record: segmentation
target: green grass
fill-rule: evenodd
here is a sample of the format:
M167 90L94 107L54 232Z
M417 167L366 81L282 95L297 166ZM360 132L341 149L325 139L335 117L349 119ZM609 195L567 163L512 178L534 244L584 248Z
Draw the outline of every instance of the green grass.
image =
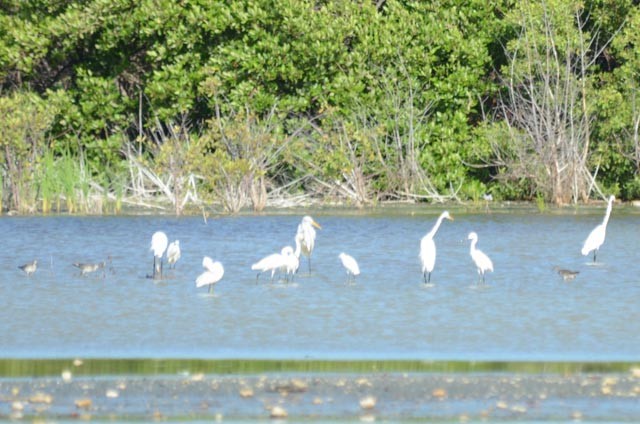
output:
M0 359L0 377L34 377L59 376L65 370L69 370L77 376L140 375L176 374L185 373L226 374L297 373L547 373L564 374L587 373L628 373L632 368L640 367L640 363L630 362L525 362L477 361L430 361L408 360L255 360L233 359L206 360L196 359L85 359L80 366L74 365L74 359Z

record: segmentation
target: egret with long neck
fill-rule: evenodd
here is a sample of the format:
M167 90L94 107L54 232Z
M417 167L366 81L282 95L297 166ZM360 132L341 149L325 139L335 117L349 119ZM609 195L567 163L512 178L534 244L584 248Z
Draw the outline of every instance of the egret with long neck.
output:
M430 277L435 265L436 253L436 247L433 239L444 219L453 220L448 211L444 211L440 215L432 229L421 239L419 256L421 261L424 281L427 285L430 281Z
M612 210L612 205L616 198L612 195L608 198L608 203L605 215L602 223L595 227L584 242L581 252L584 256L588 255L593 250L593 262L595 264L597 252L601 245L604 243L606 234L606 229Z

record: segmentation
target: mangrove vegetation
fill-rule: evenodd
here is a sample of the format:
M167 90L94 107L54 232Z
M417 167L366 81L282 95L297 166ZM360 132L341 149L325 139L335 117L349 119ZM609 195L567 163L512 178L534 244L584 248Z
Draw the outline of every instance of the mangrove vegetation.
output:
M625 200L640 199L640 7L637 0L435 0L431 1L379 0L7 0L0 2L0 196L2 210L23 213L116 213L128 205L175 213L225 211L335 202L359 207L391 201L408 202L478 201L490 193L495 200L535 200L559 205L580 203L612 194Z

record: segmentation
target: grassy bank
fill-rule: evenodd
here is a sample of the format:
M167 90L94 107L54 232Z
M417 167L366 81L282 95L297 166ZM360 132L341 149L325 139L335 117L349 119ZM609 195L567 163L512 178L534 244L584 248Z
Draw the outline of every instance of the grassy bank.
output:
M543 373L564 374L587 373L627 373L640 366L640 362L564 362L560 361L542 362L494 361L436 361L402 360L275 360L216 359L212 360L194 359L0 359L0 377L33 377L60 376L63 371L71 371L75 376L184 374L188 373L223 374L298 373Z

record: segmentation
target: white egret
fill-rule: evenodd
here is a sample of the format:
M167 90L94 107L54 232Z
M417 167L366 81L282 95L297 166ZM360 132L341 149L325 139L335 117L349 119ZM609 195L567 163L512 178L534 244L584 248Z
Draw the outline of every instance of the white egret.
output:
M29 277L34 273L36 272L37 268L37 260L32 260L34 261L18 266L19 270L20 269Z
M196 280L196 287L199 288L204 286L208 286L208 291L211 292L213 291L213 286L221 280L224 275L224 269L222 264L217 261L213 261L210 257L206 256L203 259L203 266L206 271L199 275Z
M258 272L256 279L257 282L261 273L271 271L271 280L272 282L276 271L286 270L287 264L287 259L285 254L288 254L288 249L294 250L289 246L282 249L281 253L270 254L251 266L251 269Z
M444 219L453 220L453 218L448 211L444 211L440 215L432 229L421 239L420 246L420 252L419 256L421 261L423 275L425 283L426 284L430 282L430 277L435 265L436 255L436 248L434 240L434 237Z
M585 241L581 250L582 255L586 256L592 251L594 252L593 257L593 262L596 263L596 255L598 250L605 240L606 233L606 229L612 209L613 202L615 201L615 197L611 195L608 200L608 203L605 215L602 223L595 227L591 232Z
M489 257L480 250L476 248L478 237L477 233L472 232L468 234L468 239L471 240L470 250L470 254L477 268L478 273L481 278L483 283L485 282L485 277L484 275L487 270L493 272L493 264Z
M355 281L355 277L360 274L360 269L358 264L356 260L351 256L343 252L338 255L341 262L347 273L348 277L348 281L352 280Z
M309 272L311 272L311 255L315 245L316 232L314 227L321 229L322 227L310 216L304 216L301 222L298 226L296 237L301 236L301 251L303 255L308 257L308 262Z
M163 231L158 231L153 234L151 244L150 250L152 250L154 254L154 267L152 275L154 279L159 275L160 279L162 276L162 258L166 249L167 249L168 241L167 235Z
M176 262L180 259L181 255L180 243L179 240L175 240L175 241L169 244L167 250L167 261L171 269L175 267Z
M291 281L293 281L293 278L299 267L299 260L301 249L301 243L300 238L297 234L295 238L296 246L295 252L290 246L285 247L281 252L285 257L287 278Z

